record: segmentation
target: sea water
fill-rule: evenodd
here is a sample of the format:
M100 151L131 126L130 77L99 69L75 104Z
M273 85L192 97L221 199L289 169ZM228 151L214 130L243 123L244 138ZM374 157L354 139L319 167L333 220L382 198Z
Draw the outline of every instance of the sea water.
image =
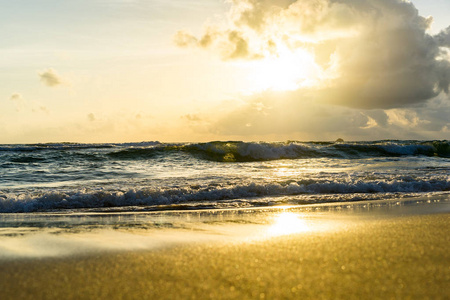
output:
M293 233L300 234L324 230L343 230L357 219L388 217L402 215L450 212L450 145L448 141L386 141L364 142L238 142L168 143L150 142L119 144L77 144L71 143L20 145L0 145L0 263L6 260L69 256L111 251L126 251L158 249L191 243L245 241Z
M450 194L450 141L397 141L389 140L366 142L246 142L162 143L158 142L89 144L70 143L14 145L0 145L0 213L85 212L122 212L266 207L282 204L299 205L318 203L422 197Z

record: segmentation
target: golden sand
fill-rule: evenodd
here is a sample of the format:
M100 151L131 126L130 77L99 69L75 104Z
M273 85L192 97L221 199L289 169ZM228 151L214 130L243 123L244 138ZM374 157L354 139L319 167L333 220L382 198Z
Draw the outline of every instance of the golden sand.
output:
M170 248L149 251L112 253L99 253L86 256L8 261L0 263L0 291L2 299L288 299L448 299L450 295L450 213L439 213L430 215L398 216L383 218L369 218L348 224L339 230L306 231L271 238L234 242L214 242L198 244L187 244Z

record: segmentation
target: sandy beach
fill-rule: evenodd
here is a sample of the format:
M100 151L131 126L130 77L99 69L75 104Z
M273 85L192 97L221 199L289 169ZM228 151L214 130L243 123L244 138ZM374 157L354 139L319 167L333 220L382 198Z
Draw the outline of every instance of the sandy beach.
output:
M0 300L293 299L421 299L450 299L450 0L145 0L70 0L20 1L4 1L0 11Z
M382 212L341 212L337 209L318 212L301 212L301 218L306 222L298 223L298 215L293 223L285 223L294 213L285 211L277 221L258 224L235 221L235 225L218 224L216 228L231 229L208 234L212 237L223 236L219 239L185 242L157 249L130 251L99 251L81 255L41 258L7 259L0 262L0 287L3 299L239 299L433 299L445 299L450 297L450 237L449 233L450 223L448 205L422 204L418 206L402 205L392 208L384 208ZM250 237L251 230L261 233L263 228L271 234ZM183 235L186 231L175 229L171 232ZM237 235L241 234L239 239L229 238ZM274 217L274 211L265 215ZM251 215L246 215L240 219L248 219ZM295 223L297 230L290 229Z

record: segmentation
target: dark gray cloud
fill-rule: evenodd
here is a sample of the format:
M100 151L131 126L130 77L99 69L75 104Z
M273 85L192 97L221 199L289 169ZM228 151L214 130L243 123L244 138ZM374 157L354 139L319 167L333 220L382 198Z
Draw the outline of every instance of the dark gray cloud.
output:
M358 36L343 39L336 44L334 54L339 57L339 64L340 76L331 82L329 88L322 89L318 95L324 100L333 103L362 108L388 108L401 107L425 101L437 96L441 92L448 93L450 82L450 65L448 61L435 59L440 55L439 43L436 38L429 35L426 31L430 25L431 19L422 18L411 3L393 0L363 1L356 6L346 0L339 3L346 3L349 7L358 8L364 7L363 13L371 7L370 13L364 13L368 21L364 21L365 28L359 32Z
M439 46L446 47L450 47L450 26L448 27L435 36L435 38Z

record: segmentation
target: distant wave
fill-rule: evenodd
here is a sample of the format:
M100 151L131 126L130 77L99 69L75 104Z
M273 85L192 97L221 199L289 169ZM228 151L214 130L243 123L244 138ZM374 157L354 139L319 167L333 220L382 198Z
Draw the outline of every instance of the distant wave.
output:
M419 180L413 181L409 180L336 182L326 180L320 181L307 180L307 181L292 182L288 184L276 183L259 184L253 183L223 187L210 187L200 188L196 186L172 189L131 189L125 192L115 191L90 191L53 192L49 190L39 195L21 194L10 197L4 194L0 194L0 213L13 213L47 211L64 209L97 208L155 205L164 205L186 203L197 201L203 201L207 204L223 200L236 199L249 199L257 197L268 197L301 195L352 194L363 193L367 194L382 193L408 193L441 192L450 191L450 178L446 180Z
M161 143L156 141L152 141L150 142L128 143L103 143L99 144L79 143L56 143L34 144L20 144L0 145L0 152L26 152L47 151L51 151L72 150L95 149L122 148L126 147L130 148L137 147L146 147L158 145Z
M377 157L406 156L418 156L416 155L450 157L450 144L445 141L434 141L430 142L379 142L337 143L300 143L296 142L280 143L244 143L240 142L234 143L211 143L194 145L189 147L196 149L206 148L204 152L213 153L213 159L218 154L224 153L224 160L247 161L254 161L280 159L315 158L319 157L336 158L354 158Z
M397 142L393 141L379 142L332 143L323 142L319 143L309 142L311 143L292 142L278 143L256 142L236 142L217 142L182 144L174 144L170 145L160 144L149 147L136 147L123 149L109 153L108 156L120 159L138 159L154 157L158 155L162 155L179 152L187 153L197 158L211 161L226 162L242 162L263 161L284 159L321 158L319 157L334 158L356 158L379 157L412 156L427 156L450 157L450 144L446 141L408 142Z
M10 161L20 163L37 162L46 158L33 156L33 153L59 151L66 151L68 155L80 155L81 151L85 151L86 159L98 160L103 159L132 160L148 159L161 156L183 153L203 160L222 162L242 162L265 161L283 159L324 158L347 158L345 159L377 157L414 156L427 156L450 157L450 143L446 141L388 141L366 142L335 143L331 142L241 142L237 141L225 142L167 144L156 142L150 142L119 144L48 144L26 145L0 145L0 153L21 153L20 157L12 156Z

